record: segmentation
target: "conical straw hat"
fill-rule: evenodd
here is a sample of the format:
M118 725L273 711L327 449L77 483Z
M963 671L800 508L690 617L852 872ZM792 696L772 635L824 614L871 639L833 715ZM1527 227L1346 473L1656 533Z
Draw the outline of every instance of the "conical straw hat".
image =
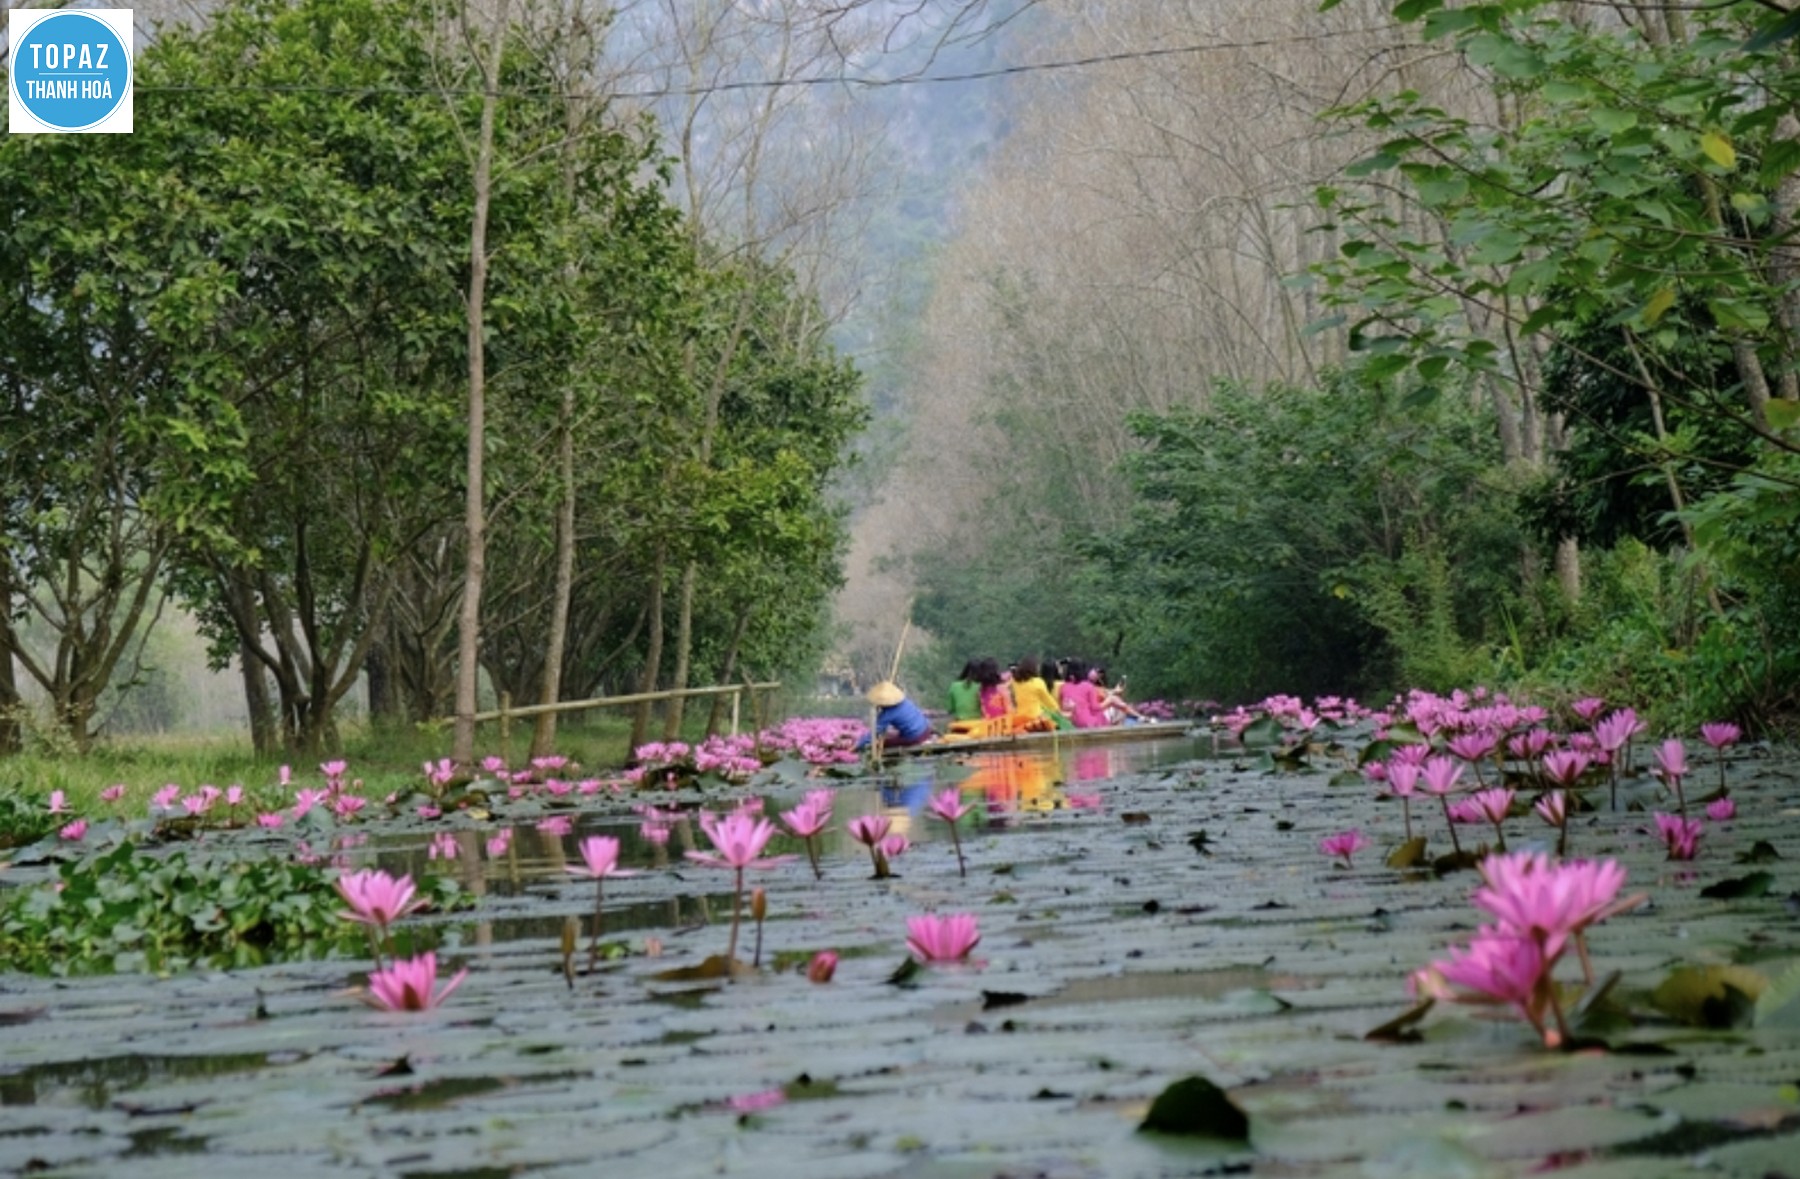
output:
M869 690L867 697L871 703L878 707L891 707L905 699L905 692L891 681L882 681Z

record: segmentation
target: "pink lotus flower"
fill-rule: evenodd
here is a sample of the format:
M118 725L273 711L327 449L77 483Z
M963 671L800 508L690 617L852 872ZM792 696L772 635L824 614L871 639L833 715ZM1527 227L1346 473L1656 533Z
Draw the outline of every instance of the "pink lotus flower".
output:
M1657 749L1656 758L1662 777L1673 779L1679 779L1688 773L1685 746L1679 738L1668 738Z
M897 833L891 833L880 840L877 846L882 856L889 860L896 859L910 850L911 846L909 839L903 834Z
M715 852L692 851L686 854L689 859L712 866L742 870L747 868L766 869L776 866L791 857L758 858L776 830L772 822L740 812L724 817L708 812L701 816L700 826L715 848Z
M803 841L816 880L823 878L815 844L816 837L829 825L831 817L832 795L826 791L814 791L808 793L798 806L781 814L782 821L794 835Z
M1422 775L1424 788L1429 793L1442 797L1454 791L1459 783L1463 767L1455 760L1446 756L1436 756L1428 759L1424 766Z
M839 955L831 950L817 952L809 963L806 972L807 978L816 985L830 982L834 976L839 960Z
M497 756L488 756L483 759L481 764L484 771L490 774L500 774L506 772L507 766L505 759Z
M350 908L339 916L369 925L383 932L395 921L423 907L424 899L415 899L415 886L410 876L393 877L377 868L341 875L335 883L336 889Z
M69 813L70 809L66 803L65 791L59 789L51 791L48 800L48 814L55 815Z
M945 915L924 915L909 917L907 945L913 956L922 963L959 961L965 959L980 939L975 915L965 913Z
M1410 819L1410 799L1414 795L1422 771L1419 765L1412 762L1401 761L1396 758L1387 762L1387 792L1402 800L1405 839L1410 842L1413 837Z
M450 832L440 831L434 834L428 848L428 859L432 860L443 859L455 859L459 851L459 847L455 838Z
M1543 759L1544 769L1550 780L1564 787L1572 787L1585 774L1591 763L1589 757L1584 753L1572 750L1558 750L1546 754Z
M1728 797L1716 799L1707 805L1706 812L1709 818L1715 821L1725 821L1735 817L1737 808L1734 800Z
M353 794L340 794L331 802L331 808L336 816L340 819L350 819L367 806L367 799Z
M234 809L244 803L244 791L242 785L234 784L225 791L224 798L227 806Z
M591 973L597 963L599 942L603 924L603 890L605 878L632 876L637 872L623 870L619 867L620 841L615 837L595 835L585 838L577 845L584 862L583 866L565 865L566 872L579 875L586 874L596 881L596 902L590 940L590 955L589 968Z
M1728 722L1707 722L1701 726L1701 735L1704 742L1715 750L1722 751L1737 743L1742 737L1741 729L1735 724Z
M1585 722L1592 724L1605 708L1605 701L1596 697L1587 697L1575 701L1571 706L1576 715Z
M154 793L151 800L154 807L163 810L168 810L173 808L181 796L181 786L171 783L166 785Z
M119 801L128 788L123 784L116 784L101 791L99 796L101 801L111 804Z
M1396 747L1389 755L1390 775L1395 764L1404 764L1422 768L1425 762L1431 755L1431 746L1421 743L1408 743Z
M1457 735L1448 741L1447 747L1452 754L1476 766L1479 775L1479 765L1497 749L1498 739L1493 733L1486 731L1477 731Z
M1514 791L1502 786L1476 792L1470 801L1481 816L1495 827L1497 848L1505 852L1503 822L1509 816L1514 797Z
M419 818L429 821L442 817L441 808L427 804L416 805L415 811Z
M486 853L491 858L499 858L507 854L511 846L512 832L511 828L504 828L486 840Z
M285 821L286 816L284 812L268 812L259 814L255 817L257 825L263 829L275 829L281 827Z
M58 837L62 840L71 842L80 841L86 834L88 827L88 821L84 818L79 818L62 827L58 832Z
M949 827L958 861L960 877L966 878L966 863L960 844L959 821L974 809L971 805L962 803L960 790L953 786L941 791L933 797L928 805L930 813L946 823Z
M792 857L759 858L776 829L771 821L739 811L723 818L709 812L701 816L700 826L716 848L716 853L693 851L686 853L688 859L718 867L734 869L735 874L733 918L726 959L733 963L740 926L745 869L770 869Z
M779 1087L757 1092L735 1095L727 1099L725 1104L732 1111L741 1115L757 1113L783 1104L786 1100L785 1091Z
M1322 839L1318 849L1325 855L1342 860L1345 867L1351 867L1354 853L1367 846L1369 842L1359 829L1351 829Z
M182 806L190 816L198 816L207 812L213 804L213 797L204 792L182 797L180 801Z
M1458 1001L1496 1002L1510 1005L1531 1023L1548 1047L1562 1043L1560 1029L1546 1027L1545 1017L1555 1001L1549 975L1551 965L1534 939L1483 926L1467 949L1435 963L1413 977L1416 992L1430 997ZM1463 987L1474 995L1461 995L1450 989L1453 985Z
M1719 770L1720 791L1727 790L1725 767L1725 751L1731 746L1738 742L1742 734L1738 726L1729 722L1707 722L1701 726L1701 734L1703 741L1715 750L1718 755L1716 759Z
M329 780L333 781L342 780L347 770L347 762L343 760L333 760L320 765L320 772Z
M582 866L567 865L565 871L578 875L586 875L597 879L610 876L630 876L638 873L619 869L620 841L615 837L595 835L579 841L578 848L584 862Z
M1472 903L1497 917L1503 930L1536 939L1547 959L1554 962L1569 939L1580 935L1589 925L1610 915L1627 874L1615 861L1553 861L1540 852L1488 855L1478 868L1486 884L1471 896Z
M291 784L291 766L283 764L278 768L278 785L285 788Z
M294 818L299 819L316 806L326 801L329 796L327 791L307 789L302 789L295 792L295 804L292 810Z
M950 786L933 796L927 807L933 815L953 825L973 810L972 805L962 803L960 790Z
M1565 822L1567 814L1567 793L1559 790L1548 793L1535 802L1534 809L1548 824L1561 828Z
M853 838L869 847L875 878L882 879L889 877L888 863L881 851L881 842L889 833L892 821L885 815L866 815L852 820L845 826Z
M539 821L535 826L538 831L548 836L559 838L569 835L573 828L573 821L568 815L554 815Z
M441 990L436 990L437 964L435 953L429 951L412 959L397 959L386 970L378 970L369 976L369 991L367 1000L374 1006L394 1012L419 1012L431 1010L442 1005L467 976L468 971L464 969L453 976Z
M1658 812L1653 815L1658 831L1667 848L1667 859L1673 861L1688 861L1695 858L1703 827L1700 820L1673 816Z
M1430 757L1425 761L1422 775L1424 789L1440 799L1455 854L1462 854L1456 830L1456 819L1452 812L1448 799L1449 793L1456 788L1463 768L1454 758L1442 755Z
M1527 732L1511 737L1508 742L1508 750L1512 757L1518 760L1535 760L1543 756L1550 748L1553 742L1553 735L1545 728L1534 728Z
M866 845L873 846L889 833L892 821L885 815L867 815L853 819L847 825L847 829L854 839Z

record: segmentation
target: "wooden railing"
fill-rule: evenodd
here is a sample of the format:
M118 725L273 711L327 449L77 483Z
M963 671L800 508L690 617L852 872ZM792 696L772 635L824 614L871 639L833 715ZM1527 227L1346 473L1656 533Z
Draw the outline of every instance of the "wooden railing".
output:
M754 713L758 693L773 693L782 687L780 680L620 695L536 705L512 706L509 693L501 692L499 709L475 713L473 719L476 723L498 721L500 725L500 740L503 751L509 747L512 720L531 718L544 714L585 711L590 709L631 705L682 698L695 698L727 695L731 696L730 735L737 735L740 725L741 705L745 694L749 695Z

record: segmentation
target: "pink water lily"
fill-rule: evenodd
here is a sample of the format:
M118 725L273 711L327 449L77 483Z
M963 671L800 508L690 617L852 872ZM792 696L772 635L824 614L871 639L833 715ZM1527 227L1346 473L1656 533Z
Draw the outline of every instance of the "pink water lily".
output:
M1577 941L1585 973L1592 979L1585 948L1579 940L1588 926L1641 902L1641 896L1619 904L1618 897L1627 875L1617 861L1554 861L1542 853L1491 854L1478 866L1485 884L1471 896L1472 903L1495 916L1504 930L1535 938L1546 958L1553 962L1572 939Z
M127 787L121 783L109 787L101 791L99 796L102 801L110 804L119 801L126 791Z
M962 802L960 790L952 785L933 796L927 808L933 816L945 822L949 827L958 861L960 877L966 878L966 864L960 843L959 821L973 810L973 806Z
M1610 804L1612 809L1617 810L1617 786L1622 766L1628 763L1631 738L1646 728L1632 708L1622 708L1608 715L1594 725L1594 736L1600 746L1609 756L1611 795Z
M423 1012L441 1006L465 979L468 973L467 969L459 971L440 990L436 989L437 975L436 953L429 951L412 959L396 959L388 968L376 971L369 976L367 1002L384 1010L399 1012Z
M1532 1025L1547 1046L1556 1047L1566 1038L1550 977L1550 964L1534 939L1484 926L1467 947L1413 975L1413 987L1419 995L1444 1000L1500 1003L1510 1005ZM1558 1026L1547 1027L1546 1015L1553 1012ZM1460 994L1452 988L1461 987L1471 994Z
M459 851L459 847L454 836L449 831L440 831L434 834L428 848L428 859L432 860L457 858Z
M898 858L908 852L912 846L908 837L900 833L890 833L879 842L877 847L883 857L891 861Z
M1483 818L1495 827L1497 848L1503 853L1506 849L1503 830L1503 823L1510 813L1514 798L1514 791L1502 786L1476 792L1470 799Z
M1422 770L1420 764L1393 758L1387 764L1387 781L1388 793L1400 798L1402 802L1405 839L1409 842L1413 839L1410 817L1410 799L1415 793Z
M1444 814L1455 854L1460 855L1461 850L1454 819L1448 799L1449 793L1455 789L1461 776L1462 766L1453 758L1443 755L1430 757L1424 764L1422 777L1425 790L1439 798Z
M834 976L840 957L836 952L827 950L816 953L807 966L806 973L808 980L816 984L829 983Z
M620 842L616 837L594 835L579 841L578 850L584 862L581 866L569 865L564 868L568 873L590 875L596 882L596 902L591 930L589 967L590 973L597 964L599 944L603 926L603 894L604 880L609 877L624 877L638 874L619 868Z
M715 853L692 851L686 853L688 859L713 866L732 869L735 874L733 918L726 959L733 963L740 926L745 869L771 869L792 857L759 858L776 829L773 822L739 811L724 818L709 812L702 815L699 824L716 849Z
M1717 752L1716 760L1718 765L1720 788L1722 792L1728 790L1725 773L1726 751L1739 741L1742 735L1741 729L1735 724L1728 722L1707 722L1701 726L1701 736L1703 741Z
M913 956L922 963L964 961L980 939L976 918L971 913L944 915L920 915L907 918L908 932L907 945Z
M1688 861L1696 858L1698 846L1703 830L1701 820L1669 815L1658 812L1653 816L1661 839L1667 848L1667 859L1673 861Z
M816 837L830 824L833 798L829 791L811 791L804 796L801 803L791 810L781 813L781 820L795 836L802 839L816 880L823 877L816 849Z
M367 924L383 932L397 920L423 907L426 899L415 897L416 888L410 876L393 877L377 868L341 875L334 885L350 910L339 915L348 919Z
M64 791L59 789L50 792L47 805L48 811L51 815L57 815L69 813L71 808L67 805Z
M1605 708L1605 700L1595 697L1587 697L1575 701L1571 706L1576 715L1585 722L1592 724Z
M1656 758L1660 774L1676 793L1679 813L1686 817L1685 798L1682 788L1682 780L1688 772L1685 746L1679 738L1669 738L1660 745L1656 753Z
M88 829L88 821L84 818L78 818L59 829L58 836L62 841L75 842L83 839Z
M885 815L866 815L849 821L845 826L853 838L869 847L876 879L883 879L890 875L887 862L880 849L881 841L888 835L892 821Z
M1354 853L1369 845L1369 841L1359 829L1352 829L1327 837L1319 842L1320 852L1332 858L1341 859L1345 867L1351 867Z
M1706 808L1707 817L1715 821L1725 821L1735 817L1737 810L1735 801L1730 796L1716 799L1708 804Z

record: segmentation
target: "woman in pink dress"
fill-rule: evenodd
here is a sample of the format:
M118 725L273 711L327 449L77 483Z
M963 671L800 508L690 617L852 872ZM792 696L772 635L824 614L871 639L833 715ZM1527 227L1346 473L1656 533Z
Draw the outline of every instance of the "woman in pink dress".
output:
M1060 686L1059 694L1063 709L1077 728L1094 728L1107 726L1110 722L1104 711L1100 690L1090 677L1085 664L1077 660L1071 662L1068 677Z

